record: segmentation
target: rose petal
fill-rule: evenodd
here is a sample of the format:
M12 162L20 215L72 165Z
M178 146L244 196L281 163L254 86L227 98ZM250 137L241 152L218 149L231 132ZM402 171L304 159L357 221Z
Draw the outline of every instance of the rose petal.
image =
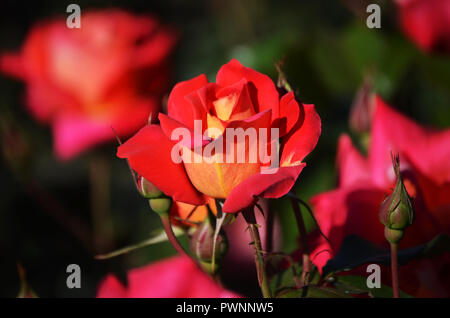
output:
M223 289L218 285L207 275L203 272L186 256L177 256L150 264L146 266L129 271L128 276L128 286L124 287L114 276L110 275L100 284L97 294L99 298L109 297L138 298L234 298L239 296L230 291Z
M227 213L236 213L241 211L244 209L253 205L258 201L258 197L271 198L278 198L288 193L295 183L300 173L306 165L305 163L300 164L287 167L282 167L278 168L277 172L273 174L265 174L259 173L246 179L233 189L226 200L223 207L223 211Z
M198 90L208 84L208 80L204 74L202 74L190 80L181 82L176 85L172 90L169 97L168 104L168 116L184 124L188 127L193 128L194 120L199 117L194 113L195 109L190 101L186 99L186 96Z
M376 109L371 132L371 142L369 156L371 170L373 174L373 180L382 186L390 184L393 181L388 178L388 172L392 166L391 159L391 152L397 152L406 157L408 161L414 165L420 172L438 184L442 184L450 181L450 130L440 131L422 127L413 121L405 117L385 104L381 98L377 96L376 101Z
M168 29L161 29L153 34L148 40L137 47L132 58L135 67L150 66L156 66L164 61L169 56L177 41L178 35L174 30Z
M249 84L246 79L242 79L242 80L234 84L221 89L217 91L216 95L217 99L214 103L215 111L218 117L225 121L242 120L251 116L255 115L255 111L249 90ZM229 97L234 98L234 103L230 105L231 101L227 103L228 102L223 103L220 101L224 100L228 101Z
M258 108L254 111L259 112L269 109L272 109L273 118L278 118L279 114L279 94L273 82L269 77L250 68L245 67L235 59L232 59L228 64L223 65L217 74L216 83L220 86L224 87L232 85L235 83L240 81L244 78L255 86L256 92L256 99L258 103Z
M286 125L284 133L280 133L280 136L290 132L293 127L299 122L297 121L303 120L303 114L301 114L301 109L295 99L295 96L293 92L289 92L282 97L280 101L280 118L286 118Z
M304 105L305 116L300 128L298 129L293 129L291 133L284 137L282 141L283 151L282 149L281 163L282 167L286 163L290 164L298 161L302 161L315 147L321 133L321 121L319 116L315 110L314 105Z
M347 134L344 134L339 138L338 145L337 163L339 171L339 183L340 187L350 186L360 181L370 180L370 173L368 165L368 162L359 152L353 145L351 139Z
M183 129L187 132L189 132L190 140L185 140L184 138L181 140L173 140L178 143L178 142L185 147L192 148L197 146L209 144L209 140L204 137L203 135L179 122L173 119L162 113L160 113L158 117L160 121L160 125L164 133L169 140L172 140L172 133L173 135L174 130L179 129Z
M378 209L380 204L385 196L384 191L370 185L363 188L359 187L349 187L323 193L316 196L311 199L311 203L314 209L316 219L324 235L328 238L329 242L319 240L320 242L312 252L311 256L315 264L320 268L325 265L327 260L333 257L339 250L344 238L350 234L354 234L369 240L377 244L387 244L384 235L384 226L379 222L378 215Z
M171 142L164 134L161 128L156 125L151 125L143 128L134 136L118 148L117 157L129 159L130 165L133 169L152 183L167 195L172 197L174 200L196 205L201 205L205 204L205 200L203 196L194 189L188 178L184 169L183 164L178 164L174 163L171 157L172 148L175 143Z
M243 145L235 142L230 143L228 142L230 131L227 129L238 128L244 131L248 129L255 129L255 136L257 137L260 128L265 128L270 127L271 113L269 110L241 121L234 121L229 123L224 134L210 143L207 147L221 149L216 145L221 145L223 152L213 154L211 158L202 148L197 148L193 150L183 149L189 152L191 162L184 161L184 164L191 181L199 191L209 196L219 198L226 198L233 188L242 181L260 171L260 163L258 159L258 153L252 153L256 158L250 157L250 150L258 150L258 139L254 143L250 145L247 138ZM226 156L231 153L227 150L230 146L234 146L234 157L233 162L227 162ZM241 154L245 156L244 162L238 163L238 157ZM195 162L195 156L197 156L200 162ZM255 160L250 162L250 158Z

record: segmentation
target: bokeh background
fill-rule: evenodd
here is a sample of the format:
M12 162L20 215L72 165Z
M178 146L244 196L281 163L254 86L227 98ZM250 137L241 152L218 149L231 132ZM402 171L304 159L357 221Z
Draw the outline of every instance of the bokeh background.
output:
M323 131L318 146L308 158L308 166L302 173L295 191L305 200L320 192L333 188L335 181L335 159L336 143L340 134L349 131L349 112L356 93L368 76L372 77L374 90L396 108L423 124L441 128L450 126L450 59L444 54L423 52L407 39L399 26L396 7L392 1L370 1L381 5L382 11L382 29L366 28L366 1L299 0L295 1L242 0L90 1L77 0L83 13L87 9L121 8L137 14L151 13L180 31L180 39L173 57L171 84L204 73L213 81L218 68L232 58L237 58L242 64L269 75L276 81L277 77L274 61L284 60L284 70L289 81L303 102L315 104L322 119ZM168 243L161 243L106 261L95 260L93 255L136 243L147 238L161 226L158 217L150 212L147 203L136 192L125 161L115 158L116 143L112 141L69 161L62 162L53 157L51 130L35 122L24 107L24 83L0 75L1 165L0 172L0 296L14 297L19 293L20 283L17 267L19 262L25 270L27 282L39 297L94 297L99 280L111 271L123 277L126 270L176 253ZM68 1L2 1L0 13L0 51L16 51L22 44L28 32L36 22L60 16L65 20ZM283 230L280 235L283 252L293 251L297 244L298 233L289 208L282 199L271 203L277 212ZM80 264L82 272L82 289L66 288L66 266L72 263ZM254 287L242 286L231 277L225 284L251 295ZM103 206L95 206L94 196L99 196Z

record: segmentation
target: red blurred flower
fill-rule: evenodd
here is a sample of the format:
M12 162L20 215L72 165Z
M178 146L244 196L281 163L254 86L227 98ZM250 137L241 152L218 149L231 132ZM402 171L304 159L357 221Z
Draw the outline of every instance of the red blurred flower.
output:
M237 212L255 203L258 197L277 198L287 193L294 184L305 164L301 161L313 150L320 134L320 119L312 105L305 105L297 103L292 92L280 97L273 81L268 77L252 69L244 67L235 59L221 67L217 75L216 83L209 83L205 75L177 84L170 94L168 104L168 115L159 114L160 125L146 126L118 149L118 156L129 160L131 167L175 200L197 205L205 204L205 196L226 199L223 209L226 212ZM281 148L280 168L273 174L261 173L262 162L220 163L214 159L212 163L205 162L197 163L184 161L176 164L172 159L171 152L176 143L170 140L172 131L177 128L184 128L192 132L191 136L204 134L208 128L216 128L219 134L206 136L201 145L184 144L183 151L196 151L210 143L224 143L224 149L235 147L235 143L226 146L226 128L260 128L264 129L279 128ZM201 121L203 130L199 132L195 131L194 120Z
M311 255L316 265L320 268L338 252L344 238L352 233L381 245L386 245L383 226L378 219L379 208L384 198L394 188L395 176L391 161L391 152L400 154L401 170L408 193L414 198L416 217L413 225L406 230L404 238L400 243L400 249L426 243L440 233L450 233L450 130L438 131L422 127L388 107L380 98L376 96L375 101L376 108L371 130L371 142L368 157L364 158L352 144L348 135L342 135L339 141L337 160L339 171L339 188L316 196L311 201L315 209L315 214L323 232L329 239L330 245L322 238L318 239L318 244ZM450 295L450 260L448 255L431 262L427 260L416 261L409 265L401 267L400 280L400 288L420 296L441 295Z
M399 10L400 22L407 35L424 51L432 51L436 50L450 53L450 1L446 0L396 0Z
M186 256L178 256L153 263L141 268L131 270L128 274L128 286L126 287L121 284L115 276L109 275L103 280L98 289L97 297L102 298L234 298L239 296L230 291L223 289L212 280L208 275L204 273Z
M168 56L175 44L175 34L171 31L161 27L154 18L136 16L117 10L82 13L82 27L78 29L69 29L66 25L65 17L36 25L27 37L20 53L1 55L0 68L4 72L19 78L27 84L27 105L32 114L40 121L50 123L53 129L55 153L62 159L68 159L97 144L114 138L111 126L121 136L132 134L145 123L150 113L158 110L161 98L168 83Z

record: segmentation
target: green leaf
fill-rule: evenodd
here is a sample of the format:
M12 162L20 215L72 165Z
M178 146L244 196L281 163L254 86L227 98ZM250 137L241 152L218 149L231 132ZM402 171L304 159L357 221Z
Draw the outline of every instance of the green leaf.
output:
M280 292L277 297L280 298L352 298L352 296L341 291L336 289L318 286L314 285L310 285L299 289L291 288L286 289Z
M272 278L270 282L272 290L276 290L281 291L287 288L293 288L295 285L295 278L300 280L301 268L302 267L295 264L283 271L278 271L276 275ZM294 272L296 273L296 277L295 277Z
M382 284L380 288L367 288L367 278L362 276L344 275L343 276L333 277L333 286L338 290L347 294L351 294L355 295L362 294L367 294L371 297L380 298L392 298L393 294L392 288L386 285ZM400 292L400 297L405 298L412 298L412 296L401 291Z
M339 290L331 288L314 286L308 286L307 289L307 298L352 298L352 296Z
M268 263L268 267L271 266L276 274L272 277L270 282L272 290L276 290L280 292L286 289L293 288L296 286L296 279L299 285L301 282L302 266L293 260L288 258L288 256L280 254L275 254L273 253L267 257ZM317 268L313 264L307 280L309 284L317 284L320 279L320 274ZM283 259L288 262L290 261L291 265L284 270L280 270L280 265Z
M148 239L136 244L119 249L109 253L105 254L96 255L95 258L101 260L108 259L122 255L147 246L156 244L164 242L168 240L166 233L162 230L151 238ZM180 236L184 234L184 230L177 227L173 227L174 233L176 237Z
M328 261L323 270L323 274L326 275L330 273L353 269L364 264L377 264L390 265L390 251L375 245L371 242L359 237L355 235L350 235L344 239L340 250L334 258ZM398 251L398 261L400 265L404 265L414 259L431 257L446 252L450 252L450 236L441 233L428 243L405 249Z

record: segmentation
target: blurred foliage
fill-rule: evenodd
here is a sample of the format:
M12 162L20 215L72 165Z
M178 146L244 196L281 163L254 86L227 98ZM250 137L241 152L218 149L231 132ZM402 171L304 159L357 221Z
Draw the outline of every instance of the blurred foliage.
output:
M317 148L306 160L307 164L299 179L296 193L305 200L318 193L333 188L335 181L334 165L337 139L341 133L348 131L348 113L355 93L367 75L373 76L375 89L391 104L409 116L424 124L439 127L450 127L450 59L445 56L423 54L401 34L397 25L395 8L388 1L378 1L382 6L382 28L370 30L365 25L365 17L354 13L345 5L348 1L317 0L313 1L223 0L185 1L181 0L155 1L125 1L79 0L82 11L94 8L120 7L138 13L152 13L180 30L182 36L175 55L173 83L204 73L212 80L220 66L235 57L245 65L270 75L276 81L274 62L283 58L285 70L288 79L302 101L315 104L322 119L323 132ZM93 157L103 157L109 162L110 180L110 216L112 220L112 233L103 252L142 241L161 226L158 217L150 213L146 202L136 192L125 162L115 157L115 142L111 143L69 162L56 162L52 155L51 136L49 129L38 124L27 114L23 102L24 85L1 75L0 123L3 153L0 169L1 186L0 207L0 296L16 296L21 288L16 263L21 263L27 274L27 282L38 296L51 297L94 296L98 281L108 272L113 271L123 278L125 270L175 253L168 243L151 246L107 261L94 260L90 234L93 227L90 211L89 163ZM66 6L71 2L56 1L24 2L26 1L2 1L0 25L0 51L18 49L34 22L65 14ZM290 253L297 245L298 233L287 200L272 201L283 226L283 250ZM78 263L82 270L82 290L70 290L65 287L66 266L71 263ZM15 144L19 155L11 157L10 143ZM315 225L305 212L308 229Z

